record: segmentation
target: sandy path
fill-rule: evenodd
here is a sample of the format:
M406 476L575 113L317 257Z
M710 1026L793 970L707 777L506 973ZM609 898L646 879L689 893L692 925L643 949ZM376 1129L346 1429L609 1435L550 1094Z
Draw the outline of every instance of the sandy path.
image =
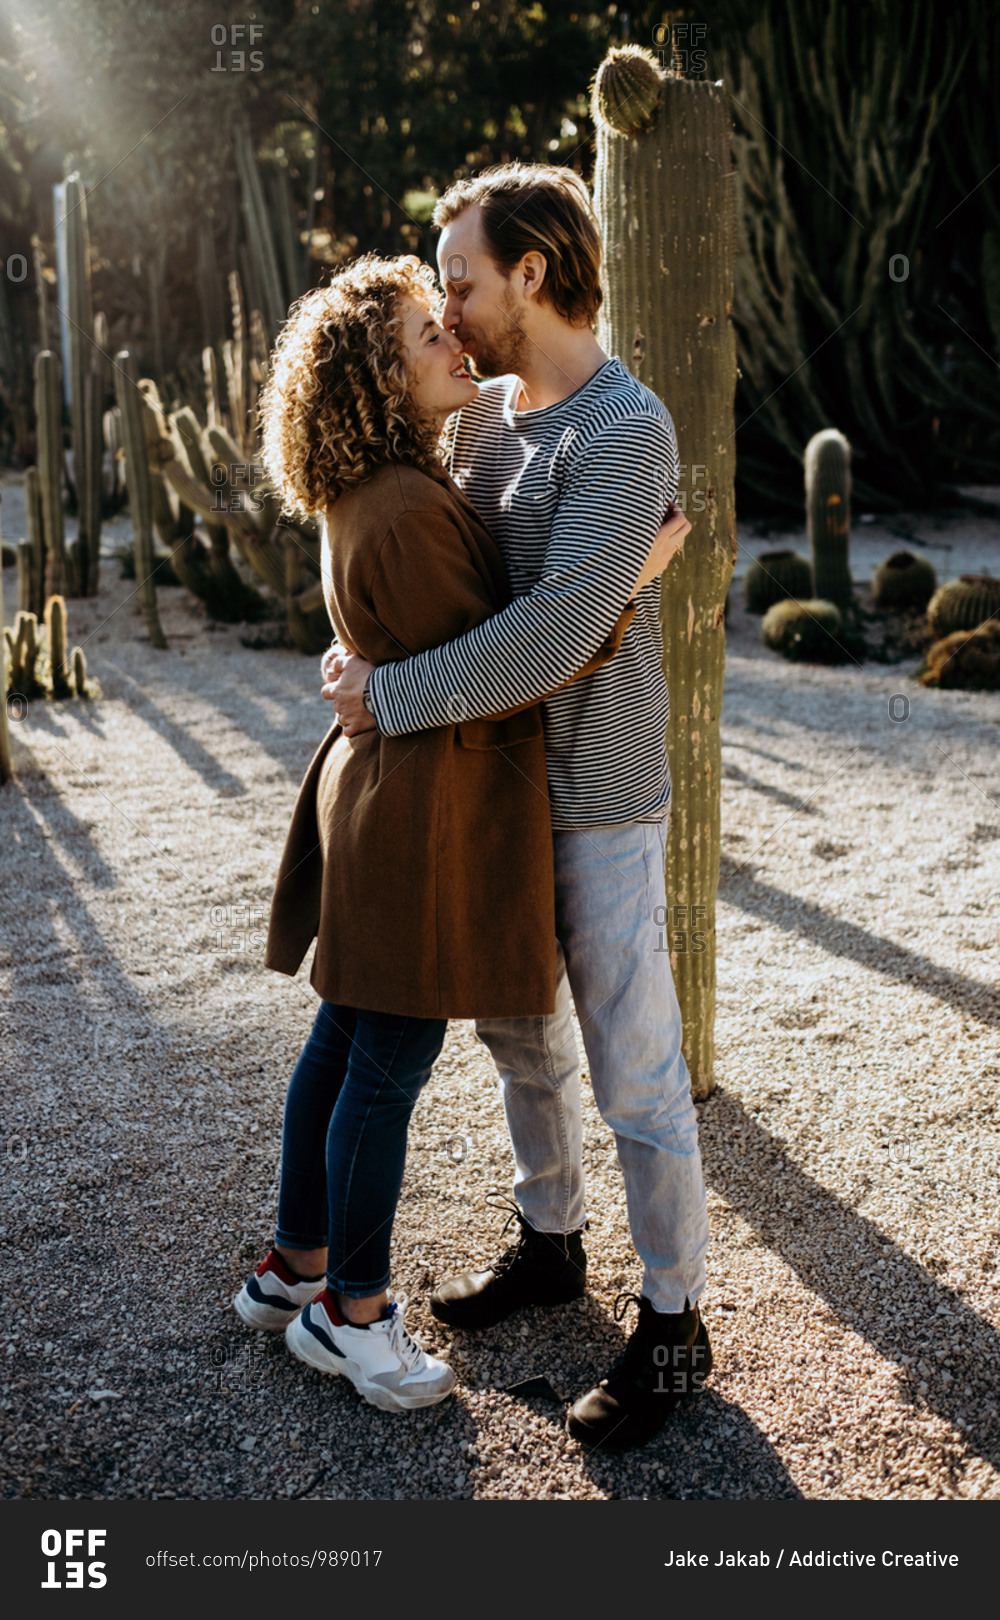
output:
M705 1308L717 1364L708 1392L643 1452L589 1460L563 1434L558 1403L503 1393L515 1380L542 1373L568 1398L606 1371L622 1337L610 1314L617 1293L639 1286L612 1140L588 1109L591 1294L577 1306L519 1316L482 1336L449 1337L424 1306L431 1281L494 1249L498 1221L483 1208L487 1188L509 1184L509 1155L491 1067L468 1024L456 1024L417 1112L395 1243L396 1286L412 1295L409 1318L429 1349L449 1351L461 1383L456 1400L406 1419L379 1413L236 1323L229 1300L272 1233L282 1093L317 1004L303 968L294 983L261 967L267 900L299 778L329 719L310 659L241 648L236 629L208 629L179 590L161 593L170 651L149 649L130 592L108 565L98 601L70 602L70 639L82 642L105 695L93 705L35 703L13 733L18 781L1 791L3 1148L2 1492L7 1495L124 1496L1000 1496L997 1083L1000 1078L997 909L1000 844L1000 697L921 691L902 668L787 666L756 644L757 625L734 608L725 712L724 854L719 925L719 1090L701 1112L714 1233ZM996 524L954 533L960 566L1000 566ZM889 697L908 695L909 719L889 720Z

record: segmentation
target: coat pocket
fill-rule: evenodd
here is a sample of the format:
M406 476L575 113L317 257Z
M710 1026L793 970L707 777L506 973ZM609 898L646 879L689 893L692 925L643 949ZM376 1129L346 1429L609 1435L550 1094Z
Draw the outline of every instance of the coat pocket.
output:
M535 705L503 719L497 720L481 718L460 722L456 728L458 742L464 748L481 750L510 747L539 738L543 735L540 705Z

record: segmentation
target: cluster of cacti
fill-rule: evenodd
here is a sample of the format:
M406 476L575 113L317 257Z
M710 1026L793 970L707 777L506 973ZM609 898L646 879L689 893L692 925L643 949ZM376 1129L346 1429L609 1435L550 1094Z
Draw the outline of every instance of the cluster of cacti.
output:
M812 558L812 590L815 597L832 602L846 612L854 605L849 559L851 477L850 464L851 448L845 436L836 429L825 429L811 437L806 447L804 460L807 526Z
M763 643L789 660L816 662L838 662L843 656L843 650L837 638L843 620L838 606L827 600L814 598L806 600L787 599L773 605L762 620L761 633Z
M934 643L928 651L919 678L924 685L941 689L1000 691L1000 622L994 617L973 629L953 632Z
M974 629L985 622L1000 615L1000 579L989 575L973 575L969 574L950 581L940 587L930 601L927 611L928 627L936 640L957 631Z
M58 699L75 695L85 697L89 695L85 656L81 647L75 647L69 659L66 654L66 606L62 595L54 595L47 601L44 615L45 639L40 636L38 619L33 612L18 611L13 627L4 630L6 673L5 697L16 693L25 699L43 695Z
M666 888L670 903L703 910L706 950L671 955L683 1023L684 1052L696 1097L714 1089L715 913L720 857L721 713L725 655L724 605L736 558L734 401L737 376L735 333L731 321L737 240L729 97L722 85L663 72L652 54L638 47L613 48L597 72L592 98L598 139L594 194L608 272L600 329L601 346L631 364L634 374L664 400L675 423L682 464L707 468L700 506L686 489L692 531L671 567L670 590L662 595L664 670L671 699L667 744L673 788L670 836L667 843Z
M934 594L937 581L933 565L927 560L904 550L893 553L876 568L872 578L872 594L875 607L885 611L923 611Z
M936 32L912 28L913 8L881 5L869 28L857 28L848 7L832 8L827 0L727 0L709 30L710 78L724 80L733 112L740 232L734 317L740 330L740 476L774 506L776 486L791 499L793 463L813 430L835 420L868 454L858 470L857 496L912 504L958 464L972 482L977 440L957 431L944 443L948 422L964 414L995 439L1000 409L988 381L988 360L973 346L941 363L951 321L935 308L932 290L948 277L955 245L928 239L928 211L945 220L997 162L995 120L978 109L992 106L1000 28L990 8L974 30L949 17ZM962 255L971 268L954 317L965 331L976 330L978 252ZM996 228L996 205L979 194L981 216ZM845 176L854 176L853 200L844 193Z
M794 551L785 549L761 553L749 566L743 580L744 600L749 612L762 615L776 602L789 597L803 598L812 594L812 569L808 560Z

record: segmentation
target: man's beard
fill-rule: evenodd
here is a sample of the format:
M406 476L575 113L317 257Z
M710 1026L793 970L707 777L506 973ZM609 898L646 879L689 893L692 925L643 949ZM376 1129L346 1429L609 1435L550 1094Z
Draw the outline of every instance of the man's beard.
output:
M508 285L501 298L496 328L483 338L476 340L476 353L472 360L474 372L479 378L486 379L514 373L519 374L522 362L528 350L529 341L519 325L519 313L517 303Z

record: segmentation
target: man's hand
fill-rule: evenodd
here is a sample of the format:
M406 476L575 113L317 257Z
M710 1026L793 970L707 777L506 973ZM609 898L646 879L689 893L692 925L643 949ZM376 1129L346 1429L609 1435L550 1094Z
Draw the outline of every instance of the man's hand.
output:
M633 596L647 584L660 577L674 556L680 552L685 538L692 526L687 518L675 505L671 504L666 517L658 532L633 590Z
M375 719L364 706L363 697L364 687L375 666L338 644L331 647L323 657L321 666L324 679L320 694L335 703L337 717L345 735L349 737L376 728Z

